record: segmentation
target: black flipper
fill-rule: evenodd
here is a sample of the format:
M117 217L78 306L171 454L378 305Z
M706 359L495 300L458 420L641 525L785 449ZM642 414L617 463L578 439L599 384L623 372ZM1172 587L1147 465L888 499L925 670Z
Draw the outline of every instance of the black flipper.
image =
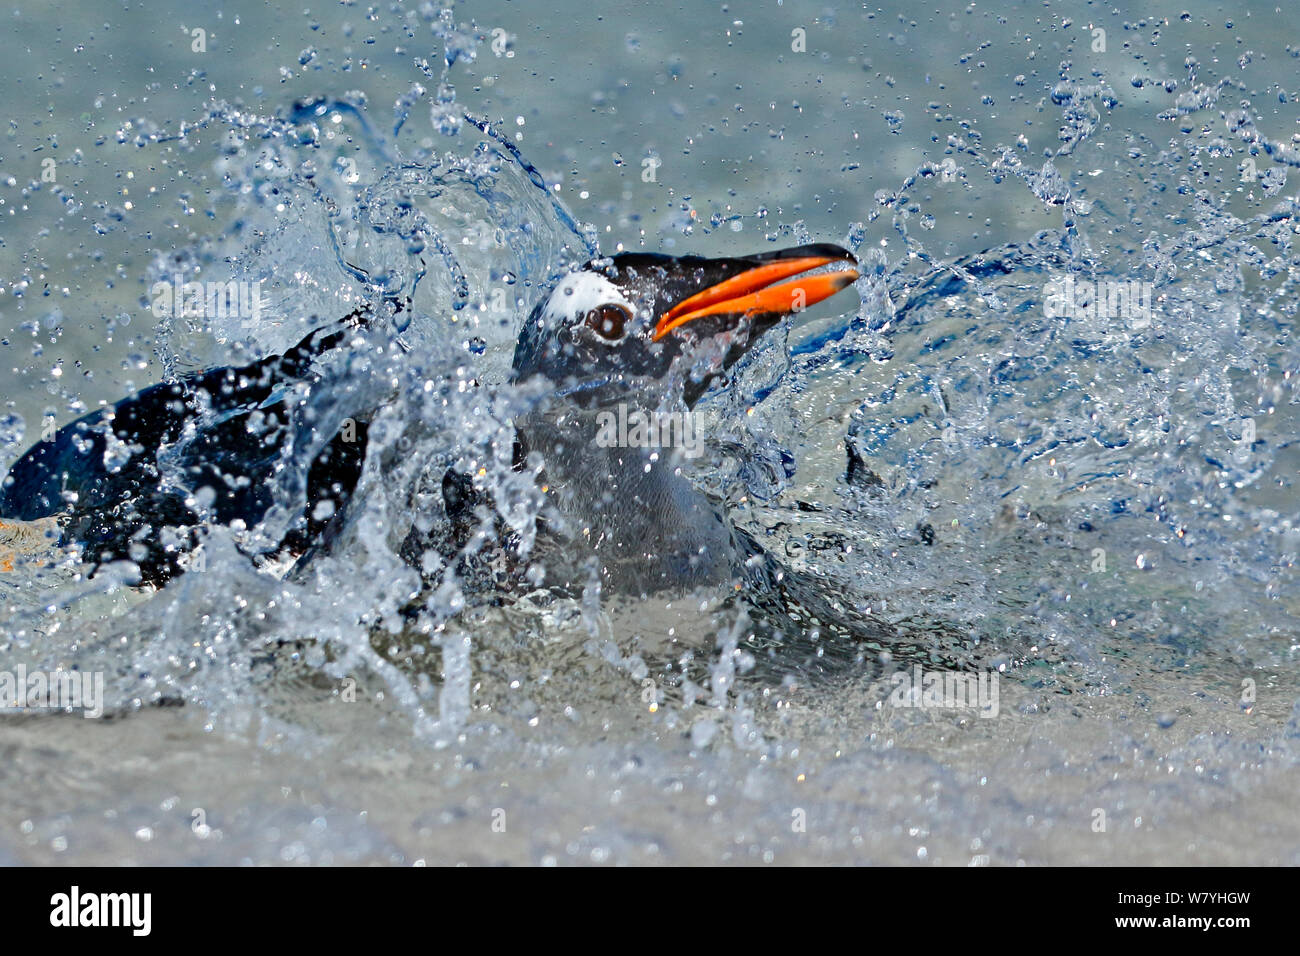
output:
M0 516L28 520L58 515L64 523L63 543L80 544L89 563L135 560L144 582L158 584L180 571L179 559L194 546L199 518L185 502L190 493L206 487L216 492L209 511L214 522L227 523L240 519L250 528L262 519L272 503L270 484L291 422L289 412L275 392L310 380L314 358L343 343L350 330L365 321L366 313L357 311L332 328L313 332L288 351L239 368L217 368L187 375L175 382L161 383L69 424L18 460L0 485ZM360 476L366 448L366 423L354 422L333 437L308 470L305 516L281 546L302 551L342 512ZM210 420L189 440L179 464L185 488L164 485L158 459L160 449L174 445L190 424L206 414Z

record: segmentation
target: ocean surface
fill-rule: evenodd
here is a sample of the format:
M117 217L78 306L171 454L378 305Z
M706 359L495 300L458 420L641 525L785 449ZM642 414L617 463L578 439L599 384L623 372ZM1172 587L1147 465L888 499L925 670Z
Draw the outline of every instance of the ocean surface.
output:
M74 553L20 561L0 576L0 694L7 675L77 671L100 679L102 708L11 706L0 716L0 863L17 864L1300 864L1300 692L1297 289L1300 284L1300 14L1284 5L1184 2L1144 14L1093 3L545 3L133 4L25 1L4 8L0 195L0 472L51 429L158 380L275 353L362 304L405 296L411 305L328 360L312 421L378 413L358 494L335 546L282 578L245 558L263 529L209 529L200 566L159 590L137 588L125 562L89 575ZM481 467L507 524L524 529L538 516L510 467L511 422L531 398L506 381L519 324L560 274L594 255L633 250L728 256L817 241L845 244L863 266L857 285L766 336L722 390L700 403L706 449L688 471L799 582L800 602L773 610L772 595L723 589L662 597L483 593L454 579L423 595L401 543L429 513L428 483L450 467ZM157 316L158 282L241 282L260 291L258 315ZM271 522L287 520L309 453L288 448ZM979 704L906 692L932 677L975 676Z

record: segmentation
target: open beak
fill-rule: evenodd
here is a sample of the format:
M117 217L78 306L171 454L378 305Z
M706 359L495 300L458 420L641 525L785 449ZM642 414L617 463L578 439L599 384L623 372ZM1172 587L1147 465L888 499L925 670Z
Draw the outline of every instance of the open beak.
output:
M770 315L783 316L801 311L830 297L860 277L851 254L837 247L824 245L797 248L755 257L756 264L683 300L660 318L652 335L655 342L670 332L700 318L715 315L734 316L737 320L750 315ZM841 267L824 271L816 271L832 265Z

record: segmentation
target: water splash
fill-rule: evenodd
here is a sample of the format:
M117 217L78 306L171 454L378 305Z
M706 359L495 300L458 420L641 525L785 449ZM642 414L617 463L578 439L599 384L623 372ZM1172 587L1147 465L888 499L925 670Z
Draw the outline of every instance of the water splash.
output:
M1021 655L1019 637L1060 645L1105 676L1104 658L1124 641L1282 660L1296 645L1289 582L1300 538L1289 490L1300 362L1287 327L1295 318L1295 201L1278 195L1286 176L1267 172L1259 207L1242 214L1228 193L1166 187L1227 146L1213 138L1184 153L1139 136L1118 162L1094 142L1117 103L1109 86L1061 78L1049 100L1062 112L1062 145L1038 164L1021 147L952 139L945 162L923 164L847 234L863 265L861 310L812 334L770 335L736 374L732 388L702 403L711 444L695 478L736 508L739 522L848 613L890 623L920 645L947 651L952 631L931 637L935 621L954 626L1004 657ZM156 595L133 593L125 566L81 582L71 561L33 571L11 622L11 642L49 663L108 669L118 707L178 699L203 706L216 725L300 739L274 707L287 661L305 667L316 690L338 697L349 680L372 687L411 722L417 736L444 742L470 719L473 670L493 652L464 627L485 598L445 554L407 550L412 529L427 537L446 519L438 484L449 467L476 476L526 557L541 502L529 476L512 469L512 420L541 396L503 385L520 318L559 273L598 252L592 231L574 220L536 170L492 122L458 112L436 147L410 148L400 140L406 115L426 90L418 85L397 102L391 138L374 130L364 98L313 99L268 116L221 104L175 131L138 121L118 132L141 145L175 144L210 159L223 187L213 214L230 227L152 263L144 282L237 281L257 285L267 306L256 324L235 316L164 320L159 349L167 374L276 353L319 326L363 307L373 316L341 352L325 357L323 384L297 404L267 518L257 527L206 531L202 566ZM365 471L337 542L284 579L257 572L243 555L268 551L303 509L305 475L323 435L364 414L373 429ZM930 252L920 192L936 181L970 190L976 181L1023 193L1060 218L1060 226L971 258ZM736 745L767 747L747 701L748 611L736 606L696 627L694 645L710 649L699 696L685 677L676 686L727 716ZM638 683L654 672L646 654L608 641L610 603L592 592L573 607L539 596L535 637L579 619L579 643ZM1065 280L1098 290L1111 281L1150 285L1152 315L1107 315L1095 298L1047 308ZM474 43L438 19L448 51L434 108L445 121L455 103L446 72ZM1241 111L1227 125L1247 146L1286 160ZM896 256L867 241L868 226L886 215L903 248ZM1109 185L1103 194L1076 170L1106 160ZM698 746L715 740L715 714L691 726ZM811 239L798 223L774 227L770 238ZM1277 637L1243 651L1245 631ZM14 421L4 428L12 447L24 432Z

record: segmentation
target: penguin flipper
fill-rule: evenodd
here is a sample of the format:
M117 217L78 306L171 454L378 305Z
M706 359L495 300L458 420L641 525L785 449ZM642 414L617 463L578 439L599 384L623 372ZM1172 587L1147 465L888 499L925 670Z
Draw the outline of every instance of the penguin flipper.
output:
M270 505L267 479L277 463L289 420L283 399L297 384L310 381L316 357L343 344L349 334L367 323L369 312L360 308L338 322L311 332L290 349L244 366L207 369L152 386L63 426L50 440L37 443L13 464L0 486L0 518L14 526L58 517L65 543L81 544L93 563L147 554L139 563L145 583L161 583L182 570L175 542L170 549L161 545L164 527L181 530L181 552L193 546L198 517L186 503L187 493L205 486L225 490L212 505L212 518L221 523L239 518L252 526ZM328 497L340 511L358 478L365 447L363 424L355 423L359 431L356 446L338 447L337 435L309 474L307 537L330 523L312 517L321 501ZM185 488L170 486L164 479L158 453L183 441L184 445L173 464L184 477ZM226 476L249 479L231 485ZM294 540L291 545L305 547L308 542ZM197 434L186 434L202 421Z

